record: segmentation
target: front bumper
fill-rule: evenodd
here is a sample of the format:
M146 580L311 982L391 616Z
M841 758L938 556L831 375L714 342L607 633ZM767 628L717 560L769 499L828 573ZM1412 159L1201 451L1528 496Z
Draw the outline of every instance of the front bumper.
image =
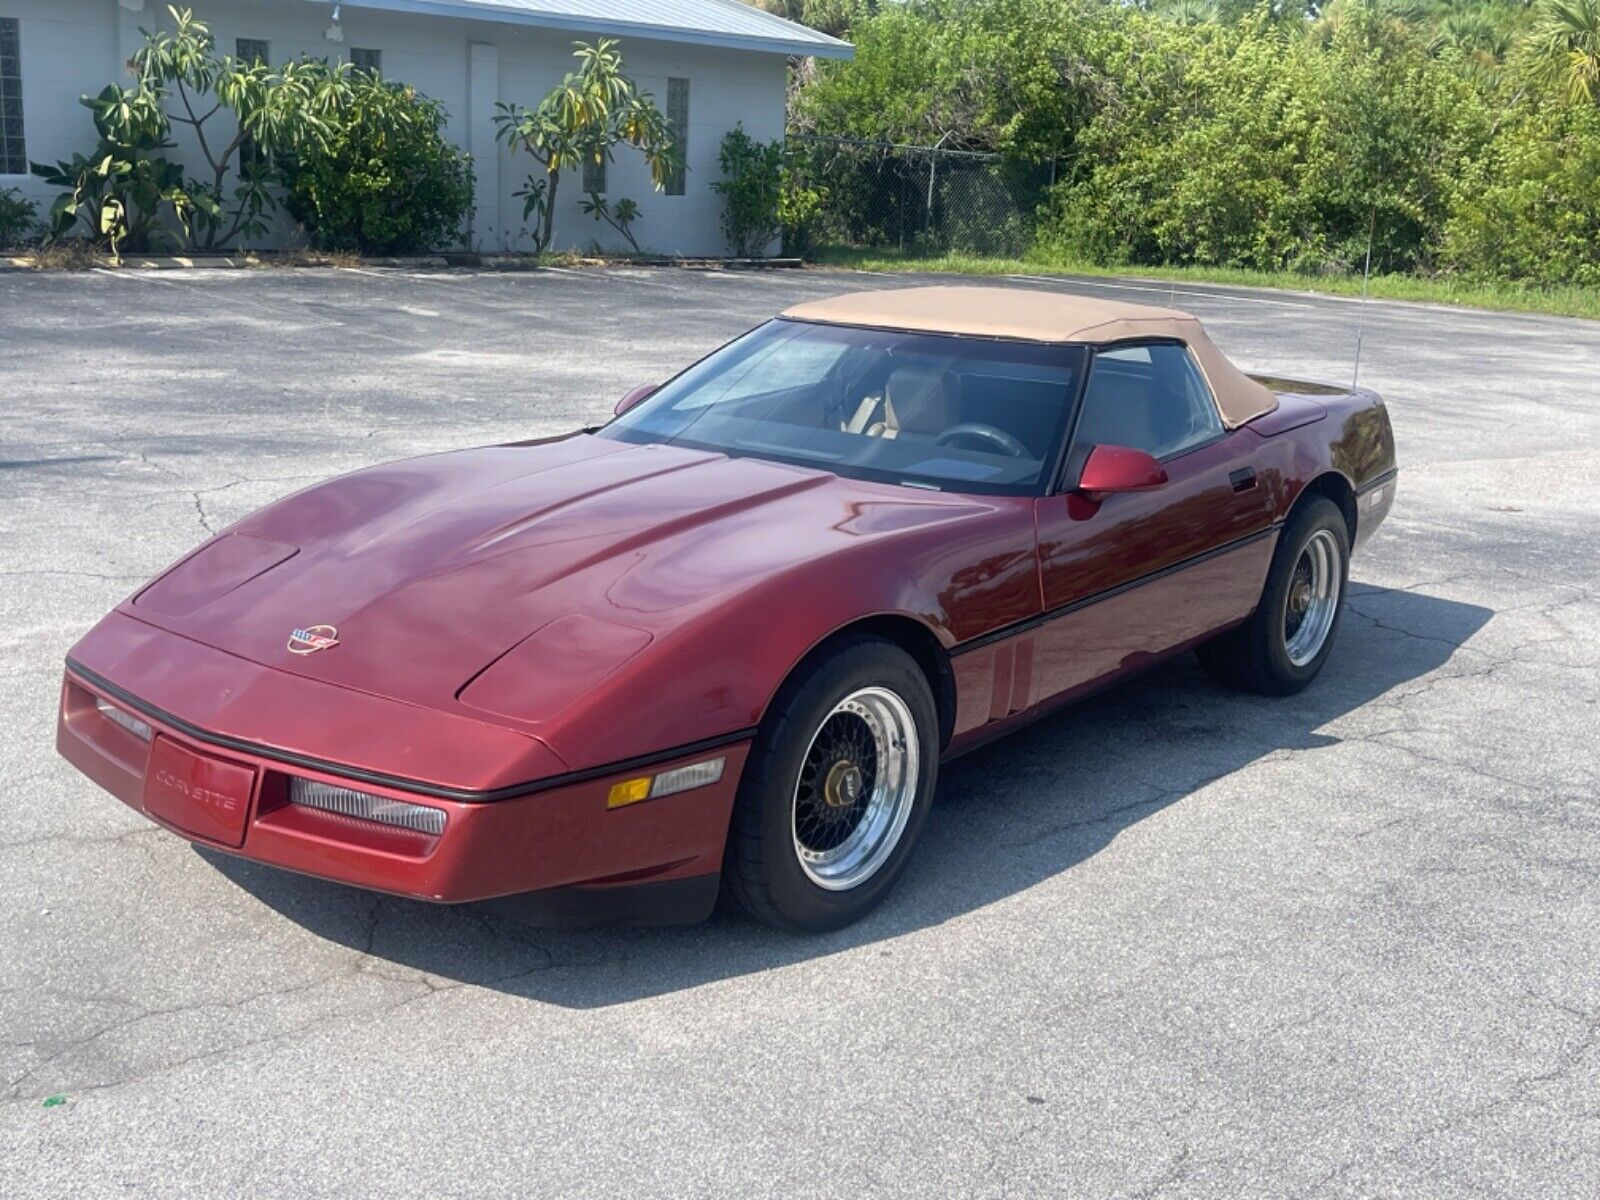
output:
M215 735L138 698L135 689L70 663L62 685L56 748L79 770L125 803L192 842L263 863L355 886L432 901L466 902L561 888L565 904L593 893L601 910L615 912L611 890L696 880L695 894L713 897L734 797L749 741L697 749L641 767L636 764L563 782L560 777L532 785L527 793L492 799L453 799L439 794L450 789L422 784L413 789L309 766L280 747L262 744L254 751L238 738ZM153 803L152 762L158 751L192 757L235 781L244 813L238 838L191 819L176 824L170 805ZM442 811L444 829L435 835L290 803L290 777L301 777ZM659 798L608 809L613 784L710 758L726 758L720 781ZM148 726L149 738L106 715L102 702ZM278 675L286 691L297 688L293 677ZM359 708L364 698L353 694L345 702Z

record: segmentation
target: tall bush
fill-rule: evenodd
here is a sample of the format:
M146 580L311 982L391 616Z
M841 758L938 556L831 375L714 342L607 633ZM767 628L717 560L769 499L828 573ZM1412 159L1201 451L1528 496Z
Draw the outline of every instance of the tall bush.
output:
M444 137L446 114L442 105L409 87L357 71L348 81L348 94L320 143L308 153L279 155L277 165L283 185L283 204L320 248L390 254L423 251L457 243L473 210L474 179L470 159Z
M1593 104L1562 105L1543 100L1516 111L1500 126L1481 158L1464 171L1444 237L1445 259L1478 277L1526 281L1558 281L1600 287L1600 107Z
M779 141L761 143L750 137L740 124L724 135L719 150L719 163L723 177L710 185L723 199L721 224L730 252L737 257L765 256L768 247L780 232L779 208L783 190L783 144Z

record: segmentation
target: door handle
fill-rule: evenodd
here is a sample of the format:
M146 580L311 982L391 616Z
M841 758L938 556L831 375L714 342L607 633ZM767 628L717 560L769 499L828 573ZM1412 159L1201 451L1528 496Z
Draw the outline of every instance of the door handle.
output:
M1236 494L1255 488L1257 481L1255 469L1247 467L1230 472L1229 478L1232 489Z

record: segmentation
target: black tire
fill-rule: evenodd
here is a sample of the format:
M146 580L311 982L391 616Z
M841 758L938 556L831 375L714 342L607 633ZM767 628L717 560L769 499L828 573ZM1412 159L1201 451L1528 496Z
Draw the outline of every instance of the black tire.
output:
M1246 623L1200 646L1197 653L1203 668L1221 683L1267 695L1284 696L1300 692L1316 678L1331 651L1342 619L1350 558L1349 532L1341 509L1325 496L1308 496L1292 512L1275 551L1264 589L1256 610ZM1337 590L1331 620L1313 657L1298 663L1290 656L1290 600L1297 583L1297 571L1307 571L1301 559L1316 538L1320 548L1334 548L1337 561Z
M873 636L853 635L841 638L801 664L781 688L762 721L740 781L726 850L724 876L727 894L749 915L769 925L795 932L822 932L854 923L878 905L897 882L924 828L936 784L940 744L936 707L927 679L912 657L893 643ZM806 762L815 741L823 754L824 725L835 717L835 707L864 689L880 689L899 698L916 732L916 771L902 771L909 810L891 847L885 835L879 864L861 881L834 891L817 883L802 863L796 817L802 769L808 769L802 824L814 813L841 813L840 829L858 812L865 815L877 774L861 771L850 794L863 797L857 802L819 807L816 764ZM848 713L837 717L846 726L854 717ZM878 758L869 750L865 756L874 765Z

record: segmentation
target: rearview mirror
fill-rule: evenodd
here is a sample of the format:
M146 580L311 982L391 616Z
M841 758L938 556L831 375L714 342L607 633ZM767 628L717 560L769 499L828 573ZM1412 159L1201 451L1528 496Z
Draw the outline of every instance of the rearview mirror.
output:
M1076 490L1087 498L1098 501L1109 494L1150 490L1165 485L1169 479L1160 462L1148 453L1131 447L1112 445L1096 445L1091 451L1082 469Z
M658 390L661 385L653 384L635 387L626 393L617 403L613 413L619 417Z

